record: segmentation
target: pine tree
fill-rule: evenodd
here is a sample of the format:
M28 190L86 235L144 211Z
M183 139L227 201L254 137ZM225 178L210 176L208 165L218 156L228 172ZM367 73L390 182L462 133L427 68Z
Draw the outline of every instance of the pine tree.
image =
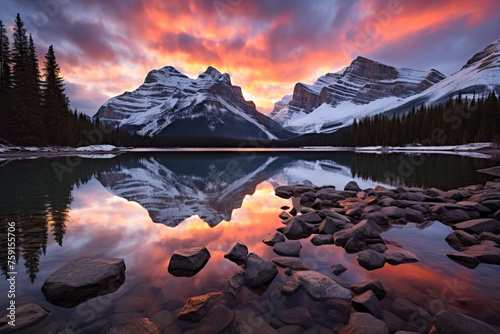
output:
M0 137L7 139L9 139L8 129L9 118L12 113L11 94L12 85L11 80L10 55L9 42L5 26L0 19L0 107Z
M47 134L49 144L60 145L69 145L73 144L73 140L71 136L70 123L70 117L69 100L64 92L65 91L63 78L60 75L60 68L57 62L53 47L51 44L45 57L44 67L43 98L42 104L45 112L45 127Z
M45 135L43 129L42 114L40 104L40 77L38 69L38 61L34 44L32 38L28 39L27 33L23 22L18 14L16 18L14 30L14 40L12 54L13 67L12 76L13 92L12 96L13 112L11 120L10 128L16 130L13 134L12 139L15 142L22 145L34 145L41 146L45 144Z

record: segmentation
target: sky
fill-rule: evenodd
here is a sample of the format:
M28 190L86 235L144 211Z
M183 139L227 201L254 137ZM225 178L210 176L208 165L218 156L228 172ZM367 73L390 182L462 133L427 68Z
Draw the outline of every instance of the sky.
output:
M329 72L335 72L347 66L359 55L393 66L425 70L436 69L447 75L457 72L470 57L500 37L500 0L490 0L337 0L104 0L0 0L0 19L8 26L10 39L16 13L20 13L28 31L33 35L40 60L52 43L66 83L66 90L73 108L93 116L102 104L112 97L137 88L150 70L170 65L194 79L210 65L230 74L234 84L242 87L245 98L255 102L259 111L266 113L272 111L273 104L287 94L292 94L296 82L312 84L320 76Z

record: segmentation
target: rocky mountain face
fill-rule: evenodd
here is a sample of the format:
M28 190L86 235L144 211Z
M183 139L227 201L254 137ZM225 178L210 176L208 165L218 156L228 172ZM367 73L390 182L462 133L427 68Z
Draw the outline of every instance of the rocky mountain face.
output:
M274 121L257 111L254 103L245 100L240 87L232 85L230 77L227 73L222 74L214 68L210 67L195 79L191 79L170 66L160 69L149 72L143 84L133 92L126 92L107 101L98 111L94 117L107 124L148 136L160 135L186 135L204 137L225 137L247 139L274 139L288 137L292 135Z
M351 106L358 106L367 105L378 100L388 98L396 98L403 99L421 92L432 86L445 78L443 74L433 69L429 71L420 71L404 68L396 68L362 57L357 57L348 67L336 73L329 73L321 77L312 85L299 83L295 86L292 99L287 103L280 101L269 116L291 131L300 132L330 132L331 128L328 118L323 117L317 118L313 124L308 124L313 119L304 119L304 115L309 114L318 109L331 109L331 120L336 120L335 109L339 106L343 110ZM335 127L339 122L333 122Z

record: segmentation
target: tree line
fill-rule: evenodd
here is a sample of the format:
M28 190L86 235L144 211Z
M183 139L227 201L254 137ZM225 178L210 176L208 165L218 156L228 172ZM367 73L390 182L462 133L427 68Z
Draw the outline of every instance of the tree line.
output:
M354 121L350 131L350 141L352 146L399 146L409 144L434 145L457 145L475 142L500 142L500 102L494 91L485 96L476 98L475 94L472 99L464 98L460 94L454 99L450 98L446 103L427 107L423 105L417 109L413 108L409 113L402 115L396 115L391 118L381 115L363 118L359 121Z

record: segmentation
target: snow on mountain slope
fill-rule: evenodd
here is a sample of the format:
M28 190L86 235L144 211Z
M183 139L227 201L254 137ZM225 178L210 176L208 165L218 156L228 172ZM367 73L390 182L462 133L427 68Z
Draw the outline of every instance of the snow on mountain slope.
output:
M390 116L396 112L404 112L422 104L431 105L441 103L460 94L470 97L495 91L500 96L500 39L473 56L462 69L447 78L435 70L427 72L404 69L398 69L359 57L355 60L342 72L325 75L313 85L297 84L291 101L285 105L277 103L270 117L289 130L301 133L328 133L349 125L356 119L383 113Z
M241 88L232 85L230 77L227 73L222 74L214 68L210 67L195 79L191 79L170 66L160 69L149 72L143 84L132 92L126 92L109 100L102 106L94 117L105 123L130 131L136 131L140 134L149 136L158 135L184 135L214 137L226 137L248 139L262 138L267 139L274 139L291 135L278 124L256 110L255 104L244 99Z
M283 102L275 108L269 116L289 130L299 133L333 132L336 128L350 124L353 118L352 113L358 116L385 111L387 107L400 103L409 97L421 92L443 79L444 75L435 70L421 71L404 68L400 69L358 56L348 67L336 73L329 73L321 77L312 85L298 83L294 89L293 98L282 108Z

